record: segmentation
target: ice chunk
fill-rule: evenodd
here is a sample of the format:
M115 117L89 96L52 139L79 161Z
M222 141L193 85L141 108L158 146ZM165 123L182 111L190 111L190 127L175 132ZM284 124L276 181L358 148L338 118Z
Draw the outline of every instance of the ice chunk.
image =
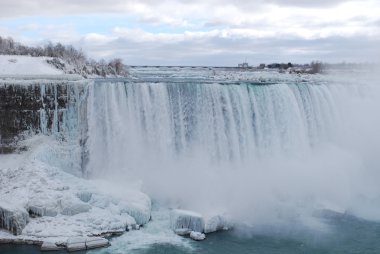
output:
M4 201L0 201L0 228L3 228L10 231L14 234L17 235L21 234L23 229L26 225L28 223L29 217L29 216L26 210L22 207L14 206Z
M203 218L202 215L191 211L181 210L177 209L173 209L170 214L170 220L171 228L174 230L181 229L186 228L184 229L189 229L193 231L199 232L203 232L204 230L205 223Z
M57 215L58 213L58 209L57 202L54 200L49 200L49 198L45 197L36 197L31 199L28 203L28 207L27 209L30 215L35 216L48 216L53 217Z
M228 230L231 226L231 224L228 219L224 216L220 215L215 215L217 216L212 216L208 218L205 219L205 224L204 233L209 233L218 231L223 230Z
M70 215L70 216L82 213L88 212L91 208L91 206L85 203L74 203L69 205L62 210L61 214L66 215Z
M191 231L190 234L190 238L197 241L201 241L206 239L206 238L205 234L204 234L200 232Z
M96 248L105 247L109 245L109 241L107 239L99 237L91 237L86 239L86 248L88 249L92 249Z
M65 248L56 245L55 243L51 243L51 242L44 241L42 245L41 244L41 249L39 250L44 251L53 251L62 250Z
M122 213L126 213L128 214L134 218L137 224L142 225L146 224L150 219L151 217L151 202L149 198L143 200L142 199L140 203L134 202L120 202L119 206L120 210Z
M69 238L67 242L67 251L71 252L74 251L85 250L86 248L86 238L82 237L72 237L74 238Z

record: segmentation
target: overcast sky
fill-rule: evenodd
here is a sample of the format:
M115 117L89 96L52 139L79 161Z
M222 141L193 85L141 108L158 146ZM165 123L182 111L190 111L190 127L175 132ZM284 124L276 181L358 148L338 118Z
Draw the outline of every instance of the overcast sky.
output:
M331 62L379 62L380 50L380 0L358 0L354 1L336 0L196 0L192 1L180 0L0 0L0 36L10 36L29 45L43 44L48 41L72 44L83 49L88 56L98 59L105 58L121 57L127 65L206 65L233 66L245 59L252 64L275 62L309 62L314 59Z

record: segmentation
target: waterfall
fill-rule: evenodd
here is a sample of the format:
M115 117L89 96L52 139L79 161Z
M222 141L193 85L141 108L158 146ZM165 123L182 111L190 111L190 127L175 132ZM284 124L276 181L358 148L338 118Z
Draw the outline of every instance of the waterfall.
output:
M338 114L339 109L335 98L339 90L325 85L295 84L281 83L273 85L261 85L245 83L234 85L191 83L136 83L126 82L95 82L90 93L90 137L94 137L92 141L92 158L99 158L94 167L96 171L130 166L154 154L164 160L173 160L183 157L200 156L206 158L207 163L243 163L253 158L266 157L281 153L292 154L308 151L319 142L332 139L332 130L340 124Z
M132 182L141 181L144 190L156 200L173 200L182 206L201 211L211 209L227 210L240 218L248 217L252 220L273 222L273 218L296 212L325 208L368 215L367 207L380 207L370 205L380 192L369 175L373 174L378 161L375 153L379 138L374 130L380 124L373 116L379 89L357 83L337 82L326 80L301 82L288 80L265 83L233 82L204 82L187 78L183 80L169 79L153 82L126 80L97 80L89 87L88 106L88 139L86 144L89 158L85 171L88 177L107 178L114 182L127 185ZM365 121L372 128L367 131L361 123Z

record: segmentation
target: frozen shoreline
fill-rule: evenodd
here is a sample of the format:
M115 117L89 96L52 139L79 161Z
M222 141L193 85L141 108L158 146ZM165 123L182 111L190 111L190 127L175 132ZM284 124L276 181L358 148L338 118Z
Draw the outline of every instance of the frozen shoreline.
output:
M57 142L54 137L37 135L22 142L28 147L28 151L19 154L1 155L0 178L0 221L4 228L10 230L16 235L2 231L0 235L0 243L13 243L18 244L22 243L39 245L46 241L60 245L74 237L89 237L115 235L121 234L128 230L138 229L140 225L146 224L150 219L151 202L148 196L143 193L137 188L132 186L119 195L98 187L105 183L79 178L65 172L48 163L48 154L55 150L63 151L66 144ZM61 158L52 158L59 160L65 160L65 153L58 154ZM22 214L22 218L15 214Z
M14 234L4 229L0 230L0 244L20 244L41 246L41 250L46 249L68 249L71 241L80 241L74 239L82 239L79 250L87 247L86 241L95 242L95 246L102 247L109 246L108 240L100 240L110 237L135 233L127 231L139 230L144 231L146 227L140 228L148 223L148 226L167 233L165 237L158 235L156 241L171 239L177 239L178 244L182 244L181 237L176 235L175 228L170 227L169 210L155 212L156 216L153 226L149 226L152 211L150 198L139 190L138 185L131 185L121 192L109 183L97 180L88 180L74 176L53 165L49 160L49 154L62 157L50 158L56 160L65 160L65 150L70 149L69 145L56 140L54 136L37 135L22 141L22 145L28 147L27 151L17 154L0 155L1 164L0 169L0 213L6 209L12 213L9 218L1 216L0 221L11 220L3 225L10 225L9 229L11 231L13 214L20 211L27 216L26 224L22 226L16 223L21 231ZM193 228L197 231L208 233L227 229L219 217L213 217L201 218L206 222L199 228ZM194 212L185 211L184 216L193 216ZM141 232L142 235L152 236L148 228L146 232ZM126 236L135 238L136 236Z

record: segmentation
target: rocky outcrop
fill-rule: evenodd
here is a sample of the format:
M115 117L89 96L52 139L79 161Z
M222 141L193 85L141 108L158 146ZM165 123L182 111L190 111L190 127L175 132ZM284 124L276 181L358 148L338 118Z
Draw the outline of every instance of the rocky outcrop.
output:
M86 115L86 104L76 103L82 100L86 93L86 82L82 81L56 80L29 80L15 81L4 79L0 79L0 154L16 152L26 148L19 145L24 136L39 133L46 134L64 132L71 127L65 125L67 118L77 117L79 122L81 115ZM79 130L86 128L86 124L81 124Z

